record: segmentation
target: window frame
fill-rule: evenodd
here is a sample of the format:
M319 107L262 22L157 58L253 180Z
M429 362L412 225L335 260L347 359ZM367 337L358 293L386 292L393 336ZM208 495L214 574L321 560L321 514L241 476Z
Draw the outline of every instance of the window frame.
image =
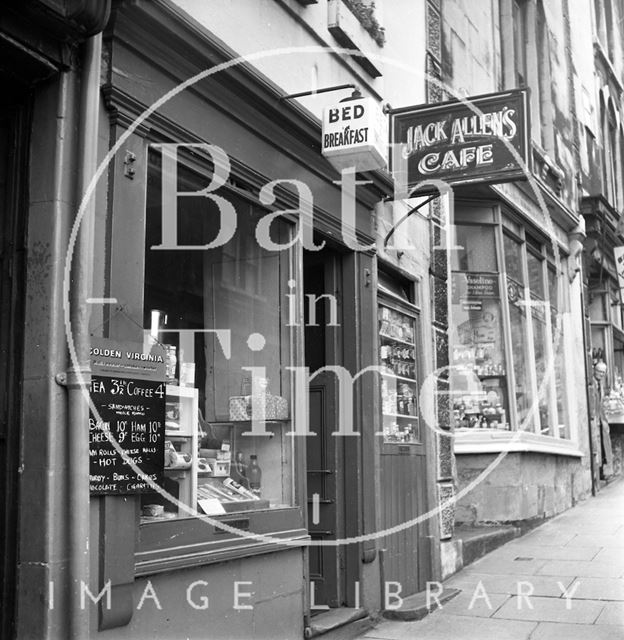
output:
M455 448L457 453L481 453L505 450L514 451L539 451L579 457L583 455L577 444L578 433L571 415L569 386L565 379L558 380L554 360L555 356L553 344L553 313L562 312L568 307L563 296L557 294L565 292L564 271L556 268L553 252L549 250L546 240L536 233L528 234L523 226L516 223L514 213L497 204L495 216L498 271L501 283L501 291L505 291L508 277L502 241L506 235L520 244L525 301L530 299L530 288L527 256L529 252L541 261L540 277L544 293L544 313L545 357L547 362L552 362L553 373L550 383L554 393L548 393L548 408L549 412L548 433L540 433L539 419L532 419L532 430L521 431L519 425L515 393L516 381L510 330L511 316L510 304L507 294L501 298L504 326L505 359L506 365L510 431L497 431L470 429L456 432ZM537 397L537 382L533 336L535 320L530 312L525 315L526 326L528 362L532 398ZM455 224L470 224L470 203L462 216L462 203L456 203L458 214L454 219ZM560 419L556 393L559 387L563 396L564 407L563 424ZM558 289L555 300L551 298L549 271L555 275ZM561 341L565 340L566 324L561 322ZM563 253L563 248L558 246L558 252Z
M309 538L300 479L304 447L300 438L285 435L292 427L294 415L291 408L289 420L280 425L284 438L292 437L291 454L292 473L290 489L293 505L274 509L270 508L208 516L201 515L175 518L153 522L140 522L140 500L136 501L136 527L135 576L145 576L177 569L199 566L304 546ZM279 199L270 210L260 203L253 190L245 185L241 170L232 167L230 180L218 190L219 195L241 198L266 213L288 206ZM280 341L288 341L289 362L279 361L283 372L287 367L297 365L303 352L303 333L298 324L290 327L284 315L287 311L284 305L281 311ZM210 175L209 159L199 151L192 154L178 154L178 163L198 175ZM296 290L303 290L300 267L302 248L298 242L286 250L285 264L297 283ZM296 216L285 215L279 218L288 223L290 240L297 234L299 221ZM151 148L168 140L150 138L145 145L146 178L150 167L149 156ZM241 533L232 533L218 527L220 522L238 529ZM279 289L280 299L286 292L284 286L285 278L281 273ZM294 387L290 392L289 404L292 408ZM145 272L141 273L143 291L145 286ZM145 215L147 220L147 197Z

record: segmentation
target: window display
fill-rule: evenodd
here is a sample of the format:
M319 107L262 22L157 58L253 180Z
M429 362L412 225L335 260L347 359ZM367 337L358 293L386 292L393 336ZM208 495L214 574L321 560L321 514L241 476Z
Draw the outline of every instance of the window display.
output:
M570 430L566 426L567 406L563 381L564 360L558 321L558 280L560 276L553 263L554 258L548 248L518 228L519 238L507 229L498 231L496 226L456 224L454 237L457 248L452 259L452 310L450 333L451 388L455 427L470 429L519 429L556 437L569 437ZM560 337L559 349L553 352L553 339ZM504 266L504 274L499 272L497 255ZM503 296L499 290L499 283L504 283Z
M384 442L391 443L421 443L421 438L418 411L418 389L416 379L416 339L415 318L381 304L378 309L379 337L379 363L386 369L381 378L381 393Z
M166 446L163 488L175 501L153 491L142 496L143 522L190 517L195 513L213 516L229 513L276 509L293 506L293 450L295 439L285 435L290 429L289 376L283 374L291 364L288 329L281 303L289 278L289 252L265 250L255 239L254 231L263 209L233 192L226 197L238 213L237 226L222 245L208 248L220 232L221 213L214 202L202 196L188 196L201 190L209 178L193 171L179 161L175 189L188 192L177 202L177 248L153 250L162 243L163 222L161 189L172 177L163 176L159 151L151 151L148 178L144 313L146 334L166 346L169 355L165 434ZM274 220L271 231L274 242L284 243L290 238L291 226L282 220ZM262 434L254 428L252 419L260 420Z
M501 305L499 295L498 275L487 273L454 273L452 279L451 380L453 417L456 428L484 428L507 429L506 370L502 324Z

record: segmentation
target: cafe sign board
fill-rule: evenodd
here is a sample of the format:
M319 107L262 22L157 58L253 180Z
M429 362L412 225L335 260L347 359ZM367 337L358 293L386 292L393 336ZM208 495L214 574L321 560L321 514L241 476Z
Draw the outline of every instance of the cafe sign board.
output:
M92 338L90 353L92 375L89 389L91 402L96 412L89 410L89 456L90 462L89 481L91 495L132 494L150 490L146 477L157 483L162 483L164 470L164 440L166 393L165 372L166 356L164 348L159 344L145 345L139 343L118 341L100 338Z
M526 88L447 102L395 110L391 117L391 140L393 144L392 170L395 179L411 190L422 181L441 180L452 186L467 184L506 182L525 178L529 154L528 94Z
M356 171L365 171L385 168L387 164L388 131L387 118L378 102L371 98L348 99L332 106L325 107L323 114L322 129L322 153L338 171L348 167L355 167Z

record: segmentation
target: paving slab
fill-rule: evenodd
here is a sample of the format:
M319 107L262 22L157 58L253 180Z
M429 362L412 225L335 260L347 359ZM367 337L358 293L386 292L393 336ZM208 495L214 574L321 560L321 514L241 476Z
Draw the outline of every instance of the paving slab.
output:
M569 576L571 575L579 577L594 577L617 578L621 577L624 573L624 568L616 564L606 562L586 561L578 561L556 560L543 564L537 571L538 575Z
M537 624L533 622L502 620L497 620L490 618L471 618L444 613L437 611L421 621L415 622L387 622L370 631L363 637L369 639L398 640L514 640L528 640Z
M491 617L511 596L507 594L488 593L484 587L474 590L468 590L462 593L446 604L442 607L444 615L448 614L481 617Z
M570 560L587 561L597 559L604 549L596 546L592 547L551 546L529 543L528 541L523 543L515 545L505 545L501 550L510 560L514 560L518 556L531 557L536 559L555 560ZM623 560L624 562L624 549L619 549Z
M607 624L610 625L624 625L624 602L606 602L602 612L596 621L597 625ZM624 638L624 634L620 637Z
M539 573L539 571L548 561L543 559L521 560L511 560L504 556L497 555L497 551L470 565L478 572L485 573L511 575L534 575Z
M603 547L599 552L593 559L599 562L618 562L624 565L624 547L619 548L607 547Z
M552 532L548 533L544 531L540 528L527 534L518 540L508 543L511 544L520 544L527 543L538 544L544 546L561 546L566 545L572 541L577 536L576 532L569 531L563 532L558 530L556 535ZM585 546L593 546L595 545L587 544ZM597 544L594 546L602 546Z
M586 577L574 579L579 585L575 589L573 585L569 585L571 595L576 599L588 599L612 601L624 601L624 580L617 578L591 578Z
M460 589L460 594L423 620L411 622L383 622L362 637L370 640L624 640L624 480L606 488L597 496L550 520L523 537L510 541L469 566L445 582L445 587Z
M496 618L502 618L514 620L529 620L541 622L560 622L592 625L603 611L606 603L600 601L539 597L520 598L513 596L492 616Z
M575 580L574 576L561 577L526 575L498 575L463 571L445 583L455 588L459 588L472 594L480 583L488 594L501 594L516 595L520 592L526 592L526 582L533 586L533 595L539 596L562 597L563 590L567 589Z
M540 623L531 636L531 640L619 640L624 637L624 626L609 626L605 625L601 626L595 625L591 626L575 624L549 623Z
M561 542L562 545L574 547L584 547L593 546L615 548L624 548L624 535L599 535L579 534L577 535L572 535L570 539L566 542Z
M556 535L566 535L573 531L580 535L593 535L606 536L617 535L622 526L620 523L613 524L609 522L609 518L605 515L596 517L588 516L575 522L564 521L560 522L554 522L543 525L543 529L540 533Z

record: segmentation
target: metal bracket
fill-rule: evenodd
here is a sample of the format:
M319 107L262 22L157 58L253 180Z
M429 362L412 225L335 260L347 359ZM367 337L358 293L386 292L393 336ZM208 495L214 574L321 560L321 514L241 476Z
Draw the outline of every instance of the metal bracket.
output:
M135 164L137 159L136 154L130 151L126 151L124 155L124 176L132 180L134 179L136 172Z
M321 88L280 96L279 99L280 101L287 100L300 97L316 95L318 94L335 91L351 88L352 89L357 90L357 85L350 83Z
M68 385L68 380L67 373L65 372L60 372L55 375L55 382L60 386L67 387Z

